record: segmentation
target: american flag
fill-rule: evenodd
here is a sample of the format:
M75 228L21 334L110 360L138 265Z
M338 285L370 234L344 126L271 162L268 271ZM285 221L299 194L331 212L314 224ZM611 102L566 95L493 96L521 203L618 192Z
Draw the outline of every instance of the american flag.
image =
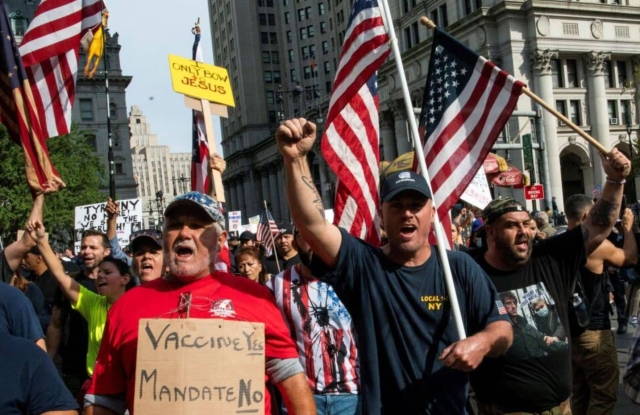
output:
M501 300L497 300L495 301L499 314L502 315L507 314L506 308L505 307Z
M191 175L191 189L203 193L209 193L210 183L208 161L209 163L209 149L208 142L205 131L205 124L203 113L200 111L192 110L192 152ZM200 39L201 35L198 26L194 33L195 37L192 52L192 59L198 61L203 61L202 50L200 44Z
M0 49L0 112L0 122L5 125L10 139L16 143L22 146L25 156L25 166L28 184L32 189L38 193L44 190L45 183L50 180L61 181L58 173L52 165L50 161L44 135L40 126L39 118L25 70L20 59L20 55L6 10L4 2L0 0Z
M266 210L261 213L257 227L256 239L262 243L266 250L269 256L273 250L274 246L274 240L279 233L279 229L273 218L268 210Z
M334 208L334 224L346 229L353 235L375 245L380 244L379 223L379 197L378 193L379 179L379 138L377 77L376 72L390 53L389 37L383 24L383 19L376 0L355 0L353 4L337 71L327 117L327 121L321 145L321 151L331 169L335 172L338 180Z
M600 183L598 183L592 191L591 193L593 198L600 198L600 197L602 193L602 187Z
M445 228L450 227L449 210L459 199L483 163L491 148L514 109L525 85L484 58L478 55L439 29L435 28L431 57L420 119L420 127L424 145L424 152L439 220ZM452 232L445 232L449 237Z
M42 0L26 33L21 41L20 52L29 80L41 123L41 128L46 138L66 134L70 131L72 108L75 96L75 90L78 68L79 49L83 38L91 35L101 22L104 5L103 0Z

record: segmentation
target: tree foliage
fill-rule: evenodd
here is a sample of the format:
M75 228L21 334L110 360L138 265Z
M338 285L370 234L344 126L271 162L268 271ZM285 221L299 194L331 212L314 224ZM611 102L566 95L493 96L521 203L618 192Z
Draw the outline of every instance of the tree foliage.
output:
M50 234L65 230L72 231L74 220L74 207L104 201L105 197L99 190L106 178L101 160L87 142L87 133L79 130L74 125L71 132L67 135L52 138L47 141L51 161L68 187L45 197L44 220L45 225ZM32 198L25 174L23 153L21 147L10 141L4 128L0 125L0 152L2 159L0 163L0 233L5 243L15 238L17 230L22 229L31 210Z

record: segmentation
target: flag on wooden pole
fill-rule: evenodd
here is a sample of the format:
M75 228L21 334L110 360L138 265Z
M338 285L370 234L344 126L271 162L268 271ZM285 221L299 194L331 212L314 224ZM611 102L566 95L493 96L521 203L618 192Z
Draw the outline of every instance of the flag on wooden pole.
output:
M379 134L377 76L376 72L390 53L389 38L384 26L377 0L358 0L353 2L352 10L347 28L335 79L324 133L321 144L321 151L331 169L335 172L338 180L334 208L334 224L347 229L349 233L375 245L380 245L379 220Z
M25 167L28 184L34 192L39 193L45 190L45 182L52 180L57 181L64 186L57 172L51 163L33 96L31 92L30 84L21 61L20 56L6 11L4 2L0 0L0 33L2 37L0 44L0 121L7 129L10 139L16 143L21 145L24 153Z
M210 187L209 166L209 145L207 140L204 116L202 111L192 110L192 151L191 174L191 189L208 195ZM200 44L200 27L196 24L193 30L194 38L194 43L192 49L192 59L201 62L203 58L202 50Z
M477 172L513 111L525 85L484 58L473 52L436 26L434 36L422 110L420 117L420 134L423 139L425 157L439 220L445 227L450 226L449 211L458 200Z

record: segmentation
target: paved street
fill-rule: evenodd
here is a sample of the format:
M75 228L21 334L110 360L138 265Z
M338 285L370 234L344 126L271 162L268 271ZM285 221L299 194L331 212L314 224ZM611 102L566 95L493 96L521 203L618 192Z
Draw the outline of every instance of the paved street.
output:
M635 328L631 325L629 325L627 334L621 335L616 335L616 345L618 352L618 360L620 368L621 376L624 371L625 365L628 359L628 353L632 338ZM618 402L612 415L636 415L640 414L640 406L631 401L624 392L621 386L619 386L619 391ZM617 328L617 322L612 320L612 325Z

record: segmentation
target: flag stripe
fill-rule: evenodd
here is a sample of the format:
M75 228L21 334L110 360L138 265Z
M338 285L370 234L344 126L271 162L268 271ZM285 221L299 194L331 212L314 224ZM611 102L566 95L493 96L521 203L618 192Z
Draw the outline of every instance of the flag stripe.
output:
M376 71L386 59L390 52L389 39L384 27L382 17L376 1L359 0L352 3L353 7L341 53L328 112L321 148L324 158L337 177L336 193L334 207L334 223L346 229L352 234L376 245L380 243L379 226L378 166L379 162L379 130Z
M209 159L210 151L208 141L206 135L205 121L203 112L194 110L192 112L192 152L191 175L191 189L203 193L209 193L210 186L209 167ZM200 44L201 34L195 33L192 49L192 59L198 61L203 59L202 49Z

